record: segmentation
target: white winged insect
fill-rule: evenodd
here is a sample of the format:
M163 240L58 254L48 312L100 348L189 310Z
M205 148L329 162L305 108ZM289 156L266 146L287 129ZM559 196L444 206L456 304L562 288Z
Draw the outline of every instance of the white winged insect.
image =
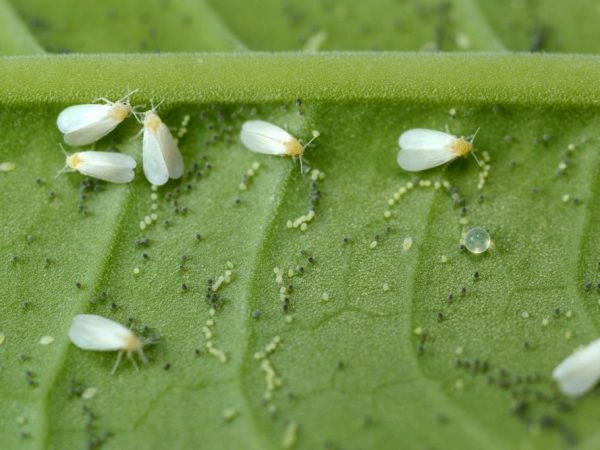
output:
M451 134L435 130L423 129L412 129L405 132L400 136L398 141L400 148L397 158L397 162L402 169L409 171L420 171L439 166L471 152L473 148L473 141L477 133L477 131L471 138L457 137Z
M266 121L258 120L245 121L242 126L240 134L240 139L244 146L253 152L272 155L285 155L294 157L298 156L302 165L302 157L305 149L321 134L315 129L312 134L313 136L305 145L301 144L299 140L283 129L278 126Z
M552 377L558 382L560 389L564 394L573 397L580 397L592 388L600 378L600 339L596 339L585 347L576 351L565 359L556 367L552 373Z
M137 352L140 358L145 363L149 362L143 352L144 341L139 338L129 329L119 323L97 315L85 314L74 316L73 322L68 333L71 340L76 346L84 350L101 351L119 351L117 359L110 374L114 374L122 358L124 352L137 370L138 368L133 358L133 352Z
M170 178L175 179L179 178L183 175L184 167L183 159L177 144L168 128L162 121L156 112L156 107L153 106L151 110L144 113L142 119L138 119L143 125L143 168L145 176L150 183L157 186L164 185Z
M114 183L128 183L132 181L134 177L134 170L136 166L136 161L131 157L127 155L113 152L91 151L83 151L70 154L65 152L66 160L66 164L61 172L66 170L77 171L84 175Z
M134 90L118 101L114 102L104 98L100 98L105 104L89 104L75 105L62 110L57 119L57 125L59 129L64 135L64 142L72 146L81 146L93 143L105 136L113 130L131 114L134 109L129 102L129 97L138 91Z

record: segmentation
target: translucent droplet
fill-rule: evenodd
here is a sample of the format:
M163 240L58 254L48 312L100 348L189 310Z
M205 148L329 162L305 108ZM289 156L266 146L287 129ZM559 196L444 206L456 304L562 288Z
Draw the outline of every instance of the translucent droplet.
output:
M491 244L491 239L489 233L484 229L480 227L476 227L471 229L466 233L464 241L466 248L472 253L476 254L480 254L488 250Z

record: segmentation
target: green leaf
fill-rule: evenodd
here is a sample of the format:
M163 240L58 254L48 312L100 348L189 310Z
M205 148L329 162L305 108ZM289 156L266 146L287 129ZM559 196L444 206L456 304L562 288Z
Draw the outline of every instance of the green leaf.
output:
M83 7L66 0L0 2L0 54L121 52L117 55L0 57L0 162L15 163L14 171L0 172L0 399L0 448L162 448L442 448L447 449L598 448L597 389L576 402L560 395L549 373L576 347L597 338L599 219L595 199L599 195L598 118L600 60L595 56L507 54L506 50L597 52L596 1L581 0L565 14L558 2L410 1L209 1L94 2ZM179 138L188 174L154 192L142 176L139 125L131 118L94 147L132 154L139 163L136 180L127 186L93 182L74 172L56 176L64 164L55 117L64 107L99 97L118 98L135 88L134 104L164 101L158 112ZM395 163L399 133L415 126L444 130L460 135L476 134L477 157L487 151L492 161L484 187L477 189L481 168L469 157L421 174L406 174ZM111 377L116 354L80 351L66 337L73 316L82 313L98 314L129 325L141 336L160 338L145 350L151 362L136 371L126 359ZM276 122L306 142L315 129L322 135L306 150L304 163L327 174L315 187L293 159L251 154L238 141L239 126L250 117ZM126 52L218 52L244 50L487 50L497 53L206 53L133 55ZM488 228L494 247L480 257L460 250L461 234L472 225ZM303 232L286 224L307 213L313 190L320 190L315 217ZM213 316L206 289L230 269L232 282L221 285ZM435 182L445 180L459 192L455 198ZM154 213L158 218L142 230L140 223ZM44 335L55 338L49 346L38 343ZM249 181L246 177L255 162L261 164ZM393 198L409 182L415 187ZM274 268L284 277L278 285Z
M32 54L43 53L43 51L35 40L17 17L11 7L3 0L0 3L0 53L5 55Z
M72 7L72 2L68 0L59 0L51 3L40 4L36 2L19 1L16 9L29 25L30 30L47 51L55 53L126 52L146 52L191 51L197 50L214 51L243 50L245 46L219 20L205 1L191 3L183 1L126 2L111 0L101 2L90 8Z
M599 49L600 30L597 26L599 11L596 0L578 0L565 11L563 3L553 0L529 0L505 2L477 0L379 0L360 2L350 0L322 1L288 0L284 2L273 0L200 0L193 2L178 0L131 1L107 0L82 7L73 7L70 0L43 2L32 0L13 0L15 9L26 22L37 39L48 52L131 52L212 51L251 49L256 50L465 50L494 50L573 52L597 53Z
M0 100L3 104L2 160L16 163L15 171L0 174L2 221L0 315L2 378L1 436L7 448L75 448L96 440L107 448L223 447L278 448L285 442L298 448L430 446L444 448L560 448L575 439L583 449L596 447L596 391L575 403L558 395L549 373L573 348L596 337L598 293L583 286L596 280L598 165L596 104L600 98L598 58L577 56L356 54L91 56L4 58L0 63ZM73 172L55 176L64 164L54 118L63 107L100 96L119 97L129 88L140 88L134 102L165 99L158 112L177 134L186 115L191 118L180 144L190 174L157 190L156 200L140 169L132 185L82 185L83 177ZM396 166L397 136L412 127L443 129L447 124L453 133L467 135L480 128L475 147L489 153L491 169L482 190L477 189L479 167L470 157L419 175L419 180L448 180L466 201L468 226L460 224L461 212L444 188L415 187L390 208L387 200L415 177ZM160 343L146 349L151 362L137 373L127 360L110 376L115 355L81 351L70 343L66 333L74 314L96 313L160 336ZM318 184L321 198L306 231L287 228L286 222L307 213L311 181L291 159L251 154L237 140L240 124L251 116L271 120L306 140L314 128L322 135L306 153L307 164L327 174ZM141 141L132 138L140 127L131 119L95 146L127 152L141 162ZM481 257L459 250L462 230L477 224L490 230L495 247ZM208 279L217 280L228 268L233 262L232 281L218 290L224 299L212 317L205 295ZM284 269L284 287L291 283L288 313L284 313L274 268ZM212 346L226 353L227 363L208 352L205 329L209 319ZM240 180L255 161L261 164L245 191L239 189ZM278 337L282 341L266 362L254 356ZM269 370L282 382L265 401ZM82 388L97 387L96 397L82 401ZM154 212L159 218L142 231L139 223ZM43 335L56 340L46 347L37 343ZM564 159L569 165L560 177L555 172ZM412 249L403 248L406 237L412 238Z

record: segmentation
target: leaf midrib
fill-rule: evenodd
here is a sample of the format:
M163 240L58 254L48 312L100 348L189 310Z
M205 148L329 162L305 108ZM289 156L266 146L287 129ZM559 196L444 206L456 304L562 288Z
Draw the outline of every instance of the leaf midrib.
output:
M165 105L199 103L244 103L293 101L298 98L315 102L335 102L340 104L359 102L414 103L490 105L498 104L531 107L598 107L600 103L600 56L490 53L439 54L411 53L335 52L314 54L292 53L214 53L145 55L81 55L0 57L0 105L37 105L88 101L97 96L119 96L128 85L141 89L136 101L148 101L152 98L165 98ZM72 76L69 83L64 83L64 72L92 74L85 77Z

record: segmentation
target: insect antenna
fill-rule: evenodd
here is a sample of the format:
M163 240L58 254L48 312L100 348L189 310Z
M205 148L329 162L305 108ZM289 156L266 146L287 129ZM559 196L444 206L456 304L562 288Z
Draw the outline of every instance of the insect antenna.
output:
M126 101L129 102L129 98L134 94L140 91L138 90L140 89L129 90L129 88L128 87L128 92L124 97L117 101L118 103L122 103Z
M316 130L313 130L312 135L313 137L304 145L303 146L303 150L310 146L313 141L319 137L320 137L320 133Z
M157 110L164 101L164 99L160 101L157 105L154 105L152 98L151 100L151 109L154 113Z
M478 127L473 135L469 138L469 141L472 145L480 129L480 127ZM483 167L483 165L479 160L476 155L474 149L471 153L476 161L479 167Z
M64 167L58 171L55 177L56 178L57 178L64 173L68 171L69 168L67 163L65 163ZM59 145L62 151L65 156L65 158L68 158L70 156L66 151L61 143L59 143Z

